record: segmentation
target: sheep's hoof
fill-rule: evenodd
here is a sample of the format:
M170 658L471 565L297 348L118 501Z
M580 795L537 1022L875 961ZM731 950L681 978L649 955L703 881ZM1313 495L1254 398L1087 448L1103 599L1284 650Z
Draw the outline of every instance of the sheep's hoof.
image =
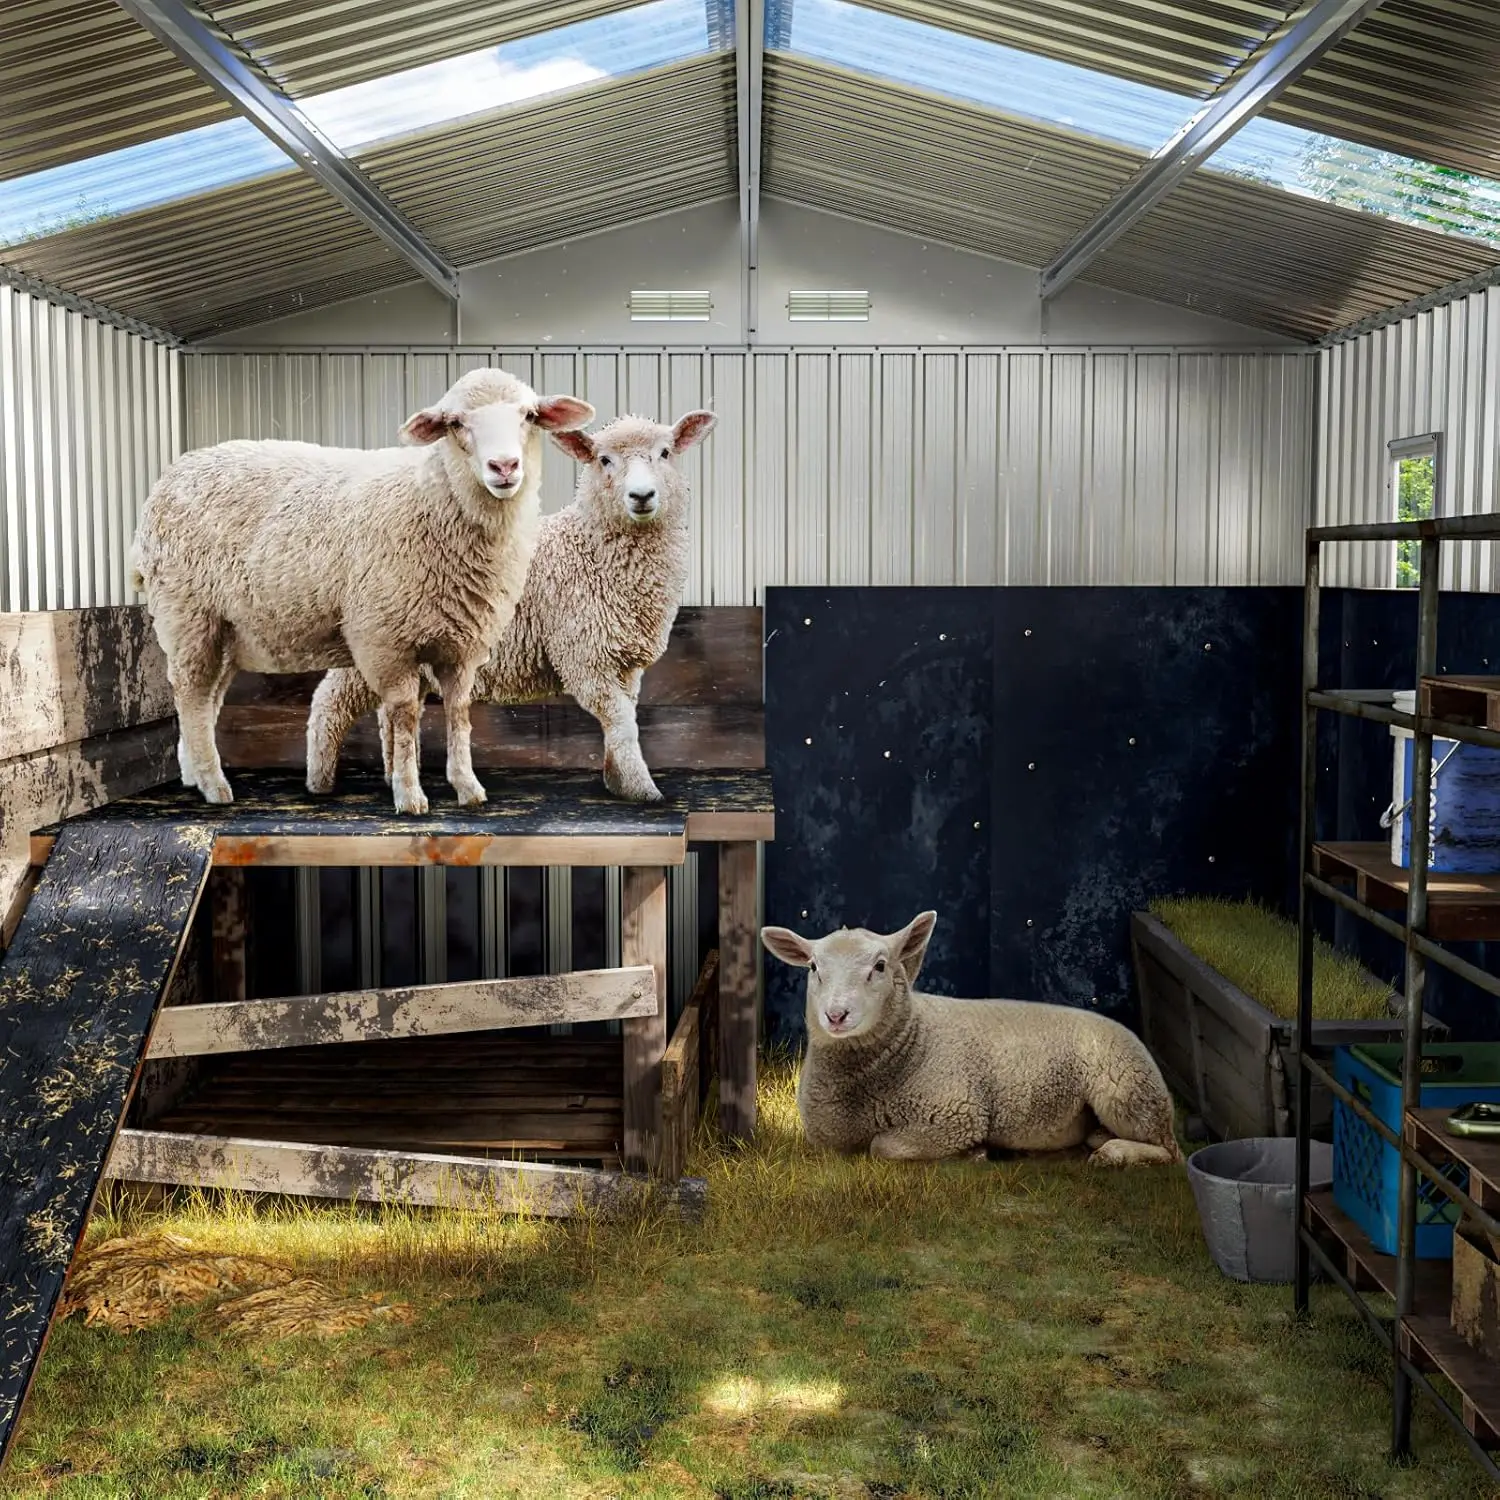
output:
M233 802L233 794L226 779L222 775L215 777L211 776L203 779L198 786L205 801L212 804L228 804Z
M398 784L393 784L394 802L396 811L401 814L425 815L429 810L428 798L419 786L414 789L404 789Z
M309 774L306 783L308 792L313 795L325 795L331 792L334 786L334 777L325 775L314 776Z
M454 787L459 803L464 806L475 806L485 803L487 799L487 794L484 787L476 779L470 783L449 783Z

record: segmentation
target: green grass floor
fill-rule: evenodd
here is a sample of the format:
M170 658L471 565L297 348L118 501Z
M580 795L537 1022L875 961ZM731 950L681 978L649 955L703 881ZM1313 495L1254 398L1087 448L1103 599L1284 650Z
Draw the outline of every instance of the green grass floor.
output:
M711 1213L700 1227L647 1218L626 1225L516 1223L482 1215L359 1214L343 1209L258 1211L245 1202L97 1216L90 1239L166 1227L207 1247L270 1257L346 1289L401 1295L417 1309L413 1323L370 1327L332 1339L268 1343L210 1331L206 1308L180 1310L163 1328L123 1336L71 1320L54 1329L1 1491L5 1496L136 1497L708 1497L1234 1497L1279 1500L1465 1500L1494 1493L1433 1412L1418 1404L1416 1465L1387 1462L1388 1362L1336 1289L1318 1290L1310 1326L1292 1321L1289 1288L1239 1286L1221 1278L1207 1257L1183 1168L1104 1173L1069 1158L923 1167L818 1156L800 1143L787 1068L764 1080L760 1140L732 1157L703 1146L694 1169L710 1178Z

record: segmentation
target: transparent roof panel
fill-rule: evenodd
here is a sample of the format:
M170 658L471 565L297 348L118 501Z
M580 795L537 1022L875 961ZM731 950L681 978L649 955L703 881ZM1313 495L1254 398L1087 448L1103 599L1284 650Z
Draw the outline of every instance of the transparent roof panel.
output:
M315 128L346 154L489 111L703 55L710 47L705 0L649 0L646 4L297 101L297 108ZM233 119L0 182L0 245L10 245L290 169L290 159L247 120Z
M803 56L1154 154L1203 106L1195 99L871 9L852 0L783 0L793 5L789 49ZM1490 242L1500 241L1500 182L1258 118L1240 130L1203 169L1439 232Z

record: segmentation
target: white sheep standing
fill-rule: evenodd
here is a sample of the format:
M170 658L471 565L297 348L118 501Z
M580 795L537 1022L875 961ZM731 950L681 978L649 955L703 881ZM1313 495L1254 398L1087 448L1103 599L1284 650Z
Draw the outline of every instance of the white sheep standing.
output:
M180 723L179 756L183 782L216 804L233 800L217 751L214 726L236 669L277 673L354 666L372 686L392 721L394 802L398 812L426 812L414 737L421 706L421 668L430 669L444 689L448 735L447 778L464 805L485 801L470 758L469 705L474 674L508 624L523 587L540 520L541 433L582 427L595 416L592 406L572 396L540 397L506 371L485 367L464 374L435 404L413 413L400 430L404 446L370 451L275 440L236 440L189 452L167 467L145 502L134 550L137 589L143 589L167 663Z
M664 654L689 573L690 489L676 459L707 436L717 421L713 413L695 409L669 427L639 416L623 416L592 435L579 431L554 432L553 440L581 464L574 502L542 520L535 556L512 623L475 679L473 699L512 705L567 693L600 722L604 733L603 779L611 792L636 801L661 800L640 749L635 710L643 672ZM333 787L340 744L354 722L377 705L378 698L359 671L337 668L326 675L315 692L308 722L308 790L324 793ZM380 708L383 753L388 777L392 762L389 714Z
M1142 1042L1124 1026L1097 1013L1066 1006L1003 1000L959 1000L919 993L914 987L937 916L930 910L893 935L846 928L814 941L774 925L761 930L765 948L785 962L808 969L806 1012L809 1043L796 1090L799 1113L809 1142L821 1148L899 1160L933 1160L996 1148L1048 1152L1088 1142L1091 1165L1169 1164L1183 1159L1174 1136L1172 1101L1159 1071Z

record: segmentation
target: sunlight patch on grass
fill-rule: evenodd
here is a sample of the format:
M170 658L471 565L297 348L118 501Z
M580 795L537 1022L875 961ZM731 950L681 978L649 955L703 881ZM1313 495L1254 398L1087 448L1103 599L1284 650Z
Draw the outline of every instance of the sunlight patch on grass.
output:
M843 1388L837 1380L764 1382L749 1376L729 1376L711 1386L702 1399L704 1410L724 1416L743 1417L753 1416L772 1409L796 1413L832 1412L843 1403Z

